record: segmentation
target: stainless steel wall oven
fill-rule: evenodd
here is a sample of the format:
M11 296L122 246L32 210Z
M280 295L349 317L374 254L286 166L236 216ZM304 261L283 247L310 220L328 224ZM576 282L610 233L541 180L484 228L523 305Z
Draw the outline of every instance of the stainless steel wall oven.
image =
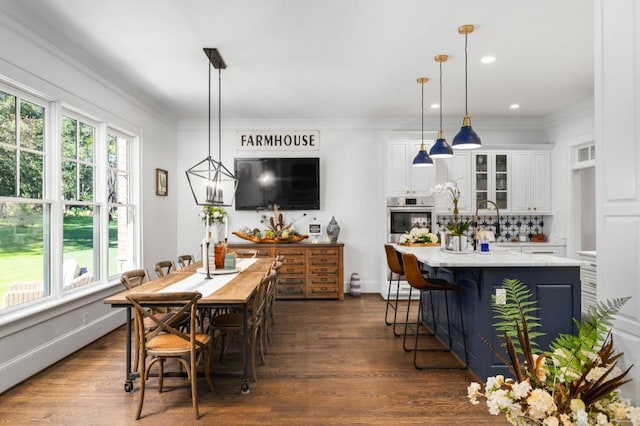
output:
M431 232L435 232L435 203L432 197L421 196L419 197L387 197L387 242L398 242L402 234L409 231L414 227L423 228L428 228Z

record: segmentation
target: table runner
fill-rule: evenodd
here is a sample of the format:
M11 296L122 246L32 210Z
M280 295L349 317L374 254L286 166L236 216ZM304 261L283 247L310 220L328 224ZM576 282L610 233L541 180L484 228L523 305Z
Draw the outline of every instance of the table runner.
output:
M223 287L239 274L258 260L254 258L255 259L238 259L237 264L239 272L220 275L213 275L211 279L207 279L205 274L196 273L187 277L168 286L159 291L162 292L199 292L205 297L213 293Z

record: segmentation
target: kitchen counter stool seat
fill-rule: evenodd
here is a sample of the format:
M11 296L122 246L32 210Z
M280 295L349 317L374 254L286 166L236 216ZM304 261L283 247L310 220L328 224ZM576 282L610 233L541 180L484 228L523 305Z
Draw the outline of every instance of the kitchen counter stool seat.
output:
M388 290L386 299L385 316L385 321L386 325L393 325L393 332L395 336L400 336L404 334L397 329L397 325L402 323L402 321L398 321L398 310L399 296L400 282L404 275L404 268L398 255L394 247L390 244L385 244L384 246L389 273ZM392 288L395 281L395 296L392 296ZM393 320L390 320L390 312L393 311ZM394 277L397 278L394 282Z
M416 369L466 369L468 364L467 342L462 311L460 292L460 287L446 280L434 278L425 278L415 255L407 253L403 253L402 258L405 275L410 286L409 299L409 305L407 309L403 339L403 345L404 351L413 351L413 364ZM452 333L448 299L448 294L451 292L455 293L458 303L458 308L460 316L460 322L465 358L464 365L453 367L446 366L418 364L417 359L418 352L450 352L452 349ZM444 298L448 335L448 346L445 348L419 348L418 344L419 336L429 335L434 336L437 329L436 313L434 309L433 298L433 292L443 292ZM424 321L423 310L423 296L425 292L429 294L430 305L433 321L433 330L429 333L420 333L419 330ZM411 307L411 296L413 289L419 290L420 294L417 317L417 325L414 333L409 334L408 330L413 323L409 323L409 315ZM414 341L413 348L406 346L407 336L414 336Z

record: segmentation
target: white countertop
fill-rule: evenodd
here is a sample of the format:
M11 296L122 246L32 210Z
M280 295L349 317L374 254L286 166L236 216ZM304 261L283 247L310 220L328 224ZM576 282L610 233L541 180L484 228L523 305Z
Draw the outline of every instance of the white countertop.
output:
M452 252L444 251L439 247L425 247L405 246L394 244L395 249L402 253L411 253L417 256L419 261L432 267L554 267L579 266L585 263L579 260L566 258L550 255L521 253L498 247L492 246L492 251L487 254L476 252Z

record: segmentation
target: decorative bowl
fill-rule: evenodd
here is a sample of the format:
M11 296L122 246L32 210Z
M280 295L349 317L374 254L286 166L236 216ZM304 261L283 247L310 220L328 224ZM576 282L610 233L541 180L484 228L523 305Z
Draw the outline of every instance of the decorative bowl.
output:
M272 238L260 238L253 235L243 233L239 232L232 232L232 234L242 239L256 243L278 244L293 243L299 242L309 237L307 235L292 235L285 239L285 238L276 237Z

